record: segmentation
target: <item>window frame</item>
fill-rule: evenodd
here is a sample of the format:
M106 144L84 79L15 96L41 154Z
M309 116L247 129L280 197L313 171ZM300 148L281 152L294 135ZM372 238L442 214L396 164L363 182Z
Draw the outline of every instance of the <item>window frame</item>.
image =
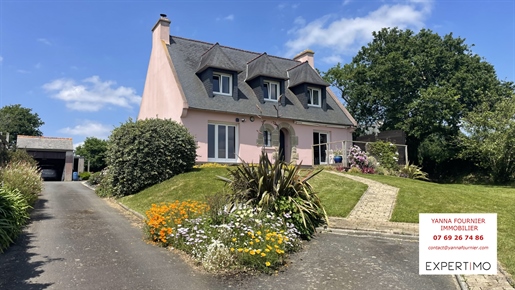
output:
M268 130L263 130L262 136L263 140L263 146L266 147L272 147L272 132L271 132Z
M216 75L218 77L218 81L219 91L215 91L214 86L213 87L213 93L219 95L224 95L231 96L232 94L232 88L233 84L232 75L227 73L215 72L214 71L212 78L212 82L214 82L214 79ZM224 93L223 90L223 77L228 77L229 80L229 84L228 93Z
M238 159L239 138L238 129L238 125L233 123L213 122L208 122L207 139L207 158L209 162L228 163L236 163ZM219 158L219 150L220 126L225 126L225 138L224 142L225 146L225 158ZM229 140L229 127L234 127L234 158L227 157L232 153L228 151L230 147ZM209 151L210 147L209 128L210 124L214 126L214 149L214 157L210 157L210 153Z
M308 106L315 107L321 107L322 99L322 90L319 88L312 87L308 87L307 89L308 99ZM317 91L318 93L318 105L314 104L313 99L313 91Z
M267 98L265 94L263 97L265 101L271 101L278 102L278 101L280 97L280 83L276 81L273 81L267 80L263 82L263 91L267 93L268 97ZM272 89L270 88L272 87L271 84L276 85L276 99L272 99L271 96Z

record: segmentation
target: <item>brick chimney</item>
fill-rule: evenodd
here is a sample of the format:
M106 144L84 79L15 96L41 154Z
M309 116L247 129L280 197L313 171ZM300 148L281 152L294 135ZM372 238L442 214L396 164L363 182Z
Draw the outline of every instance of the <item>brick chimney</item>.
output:
M302 62L308 61L308 64L312 67L314 68L314 51L310 50L311 49L307 49L302 52L296 55L293 59L297 61Z
M152 29L153 37L153 43L156 43L156 41L164 40L165 44L170 44L169 40L170 34L170 25L171 21L168 19L166 14L160 14L160 18L157 22Z

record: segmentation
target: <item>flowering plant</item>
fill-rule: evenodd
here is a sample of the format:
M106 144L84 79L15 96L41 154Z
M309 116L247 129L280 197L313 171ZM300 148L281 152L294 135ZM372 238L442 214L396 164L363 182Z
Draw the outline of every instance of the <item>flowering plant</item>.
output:
M351 167L355 167L359 168L362 172L367 173L373 173L373 169L372 171L370 170L371 166L370 166L368 158L365 152L361 150L360 146L355 145L350 149L348 157Z

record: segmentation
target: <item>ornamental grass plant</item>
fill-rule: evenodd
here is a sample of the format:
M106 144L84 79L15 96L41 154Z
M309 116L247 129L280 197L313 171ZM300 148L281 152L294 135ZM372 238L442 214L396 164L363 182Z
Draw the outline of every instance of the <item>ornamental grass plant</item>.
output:
M0 254L7 248L20 233L23 227L29 218L28 211L30 207L27 201L17 189L9 189L4 187L0 187Z
M303 238L309 239L315 232L317 227L327 224L327 215L321 203L320 199L311 186L308 181L322 171L320 170L313 171L303 175L300 174L301 170L300 165L290 164L275 158L273 163L265 152L260 157L259 163L255 165L251 165L244 161L234 169L229 168L230 178L218 177L229 185L231 190L230 203L234 205L246 204L255 208L260 208L266 213L271 212L281 217L285 212L289 215L288 219L300 232Z
M0 169L0 179L3 183L3 187L9 190L13 190L17 189L30 206L38 199L38 195L42 190L43 183L40 171L38 167L31 162L17 161L8 163L4 168Z

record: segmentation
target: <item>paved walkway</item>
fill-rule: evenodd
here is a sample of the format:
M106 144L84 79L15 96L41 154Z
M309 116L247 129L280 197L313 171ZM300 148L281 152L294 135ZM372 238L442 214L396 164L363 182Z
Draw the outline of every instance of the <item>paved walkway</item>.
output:
M366 231L381 232L409 235L418 235L418 224L410 223L389 222L395 205L397 194L399 189L385 184L361 177L342 173L327 171L327 172L342 176L368 185L368 188L347 218L329 218L329 228L337 228ZM470 290L501 290L514 289L507 281L507 275L504 275L505 272L498 263L498 275L464 275L463 277Z

